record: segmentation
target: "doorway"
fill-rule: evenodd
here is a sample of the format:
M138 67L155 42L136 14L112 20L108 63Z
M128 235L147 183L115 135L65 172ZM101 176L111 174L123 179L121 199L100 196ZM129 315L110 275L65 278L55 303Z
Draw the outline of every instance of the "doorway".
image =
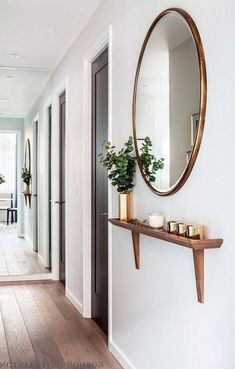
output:
M92 154L92 278L91 301L91 316L106 334L108 334L108 183L107 172L100 163L98 156L102 149L102 143L108 139L108 48L92 63Z
M65 180L66 173L65 164L65 160L66 146L65 148L66 140L66 92L64 91L59 97L59 199L58 203L59 207L59 279L65 286L66 282L66 269L65 265L66 261L66 253L65 234L66 230L65 229L65 191L66 179Z

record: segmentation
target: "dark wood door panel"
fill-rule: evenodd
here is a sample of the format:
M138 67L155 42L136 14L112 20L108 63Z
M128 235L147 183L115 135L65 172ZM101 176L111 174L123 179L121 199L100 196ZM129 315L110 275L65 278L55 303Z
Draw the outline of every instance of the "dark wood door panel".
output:
M60 171L59 179L60 183L59 196L60 197L59 202L59 219L60 239L59 243L60 253L60 281L65 285L65 253L66 255L65 246L66 248L65 241L65 195L65 148L65 135L66 131L65 127L66 123L66 94L65 92L59 97L60 115L59 123L60 125L60 165L59 163Z
M107 172L100 163L98 156L102 149L102 143L108 139L108 52L106 49L92 65L92 116L93 160L92 164L93 168L92 195L92 285L92 317L107 335L108 329L108 185Z

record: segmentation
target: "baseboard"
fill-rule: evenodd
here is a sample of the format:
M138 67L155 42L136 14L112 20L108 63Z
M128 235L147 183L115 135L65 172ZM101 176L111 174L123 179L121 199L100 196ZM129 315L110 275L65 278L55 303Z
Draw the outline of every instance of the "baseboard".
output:
M69 300L80 313L83 317L83 306L75 297L67 288L66 290L66 296Z
M109 342L109 349L110 351L117 360L121 365L124 369L136 369L132 363L131 365L131 363L123 353L113 342Z
M33 250L33 244L31 240L26 236L24 236L24 238L28 244L31 249Z
M44 268L49 268L49 264L48 266L46 262L45 264L45 261L43 257L38 253L38 257L42 264Z
M38 274L34 273L36 274L25 275L21 275L5 276L0 276L0 283L3 282L10 282L27 281L32 281L49 280L53 280L53 274L51 273L46 273Z

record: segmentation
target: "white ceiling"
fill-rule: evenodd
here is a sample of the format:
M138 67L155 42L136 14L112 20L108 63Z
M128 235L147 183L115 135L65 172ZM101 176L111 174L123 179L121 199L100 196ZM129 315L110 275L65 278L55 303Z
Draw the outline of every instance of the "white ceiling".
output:
M32 106L38 97L40 93L44 88L51 74L50 72L34 71L16 69L12 70L6 69L0 69L0 117L24 117ZM8 79L10 75L13 79Z
M0 116L24 116L29 109L40 94L50 76L48 72L54 70L77 36L97 8L100 4L102 0L0 0L0 99L7 99L7 101L0 101ZM11 58L12 53L20 54L18 58ZM7 76L13 76L11 80L4 78ZM7 70L3 67L13 68Z

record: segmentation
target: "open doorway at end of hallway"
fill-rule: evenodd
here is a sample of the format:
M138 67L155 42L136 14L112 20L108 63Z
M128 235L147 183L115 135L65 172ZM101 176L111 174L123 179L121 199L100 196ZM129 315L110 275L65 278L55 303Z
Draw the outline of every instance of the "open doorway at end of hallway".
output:
M14 224L16 231L18 228L18 235L22 230L17 227L21 228L20 183L20 174L21 162L19 153L21 149L21 134L10 130L8 131L0 131L0 201L0 223L2 227L4 224L8 227Z
M0 131L0 173L2 179L0 185L0 281L9 278L17 279L24 276L49 273L43 266L38 254L34 252L28 241L23 238L22 220L24 216L25 207L24 198L22 194L22 187L21 168L24 167L26 159L24 153L24 142L22 142L23 135L21 131L15 131L11 130L5 131Z

